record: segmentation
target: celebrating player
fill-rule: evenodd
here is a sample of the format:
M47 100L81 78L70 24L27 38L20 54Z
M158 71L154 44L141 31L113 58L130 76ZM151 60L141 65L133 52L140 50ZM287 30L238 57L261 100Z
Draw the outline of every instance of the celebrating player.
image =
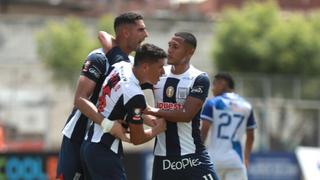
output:
M137 48L144 39L148 36L142 16L139 14L129 12L122 14L115 19L114 25L116 36L111 50L105 55L101 50L97 50L91 53L87 58L83 66L76 90L74 101L74 106L72 113L71 113L63 130L63 134L64 134L59 157L57 172L57 179L72 179L76 178L83 179L83 171L80 160L80 148L83 142L88 122L87 116L96 115L97 109L95 105L97 101L101 86L105 78L110 71L109 68L112 64L122 61L130 62L128 55ZM105 118L99 115L99 118L94 118L97 122L106 128L110 131L110 126L114 125L115 127L111 129L113 135L125 140L127 138L119 130L120 124L112 122L107 119L105 119L102 124L101 120ZM116 134L120 132L120 137Z
M100 92L97 116L98 118L101 114L106 118L112 120L123 119L128 125L130 132L130 139L133 144L141 144L148 141L166 129L165 119L158 119L156 125L150 129L144 131L142 113L147 106L143 93L140 85L145 83L156 84L161 76L164 72L163 68L166 56L166 54L162 49L150 44L144 44L136 50L133 68L130 63L124 62L117 63L112 66L113 69L107 77ZM83 151L84 159L90 179L99 180L125 180L126 178L125 172L120 158L123 152L121 140L118 139L109 133L105 133L103 128L99 124L95 123L90 126L87 139L91 142L86 145Z

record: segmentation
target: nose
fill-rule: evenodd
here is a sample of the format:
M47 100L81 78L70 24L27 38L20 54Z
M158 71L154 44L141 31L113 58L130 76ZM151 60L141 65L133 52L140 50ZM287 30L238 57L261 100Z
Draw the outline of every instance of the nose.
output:
M145 38L150 36L149 35L149 34L147 30L145 30Z
M165 73L164 68L165 67L162 67L161 71L160 75L161 73L161 76Z

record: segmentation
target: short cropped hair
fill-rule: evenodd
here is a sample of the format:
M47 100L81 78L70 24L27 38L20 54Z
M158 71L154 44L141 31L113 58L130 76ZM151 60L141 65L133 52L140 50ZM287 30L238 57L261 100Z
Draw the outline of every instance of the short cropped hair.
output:
M167 56L166 52L162 49L152 44L146 43L136 49L136 53L134 59L134 65L135 67L138 66L143 63L157 63L159 59L166 58Z
M185 40L183 41L190 45L194 48L196 48L197 44L197 40L195 36L192 34L188 32L178 32L174 34L174 35L183 39Z
M114 31L116 32L119 27L124 24L135 24L137 20L143 20L143 16L137 13L131 12L126 12L128 13L124 13L115 18L114 25Z
M229 73L225 72L221 72L217 74L214 76L215 79L220 80L225 80L227 83L229 88L233 89L235 88L235 84L233 79L231 75Z

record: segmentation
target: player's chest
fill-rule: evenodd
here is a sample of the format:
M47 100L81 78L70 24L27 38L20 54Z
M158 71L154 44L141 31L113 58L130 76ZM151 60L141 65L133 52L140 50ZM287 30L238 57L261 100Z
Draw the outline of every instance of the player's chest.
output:
M165 102L169 102L174 101L174 102L183 104L188 95L193 84L193 79L187 77L183 78L179 78L165 77L166 78L161 78L159 82L154 87L155 100L161 100Z

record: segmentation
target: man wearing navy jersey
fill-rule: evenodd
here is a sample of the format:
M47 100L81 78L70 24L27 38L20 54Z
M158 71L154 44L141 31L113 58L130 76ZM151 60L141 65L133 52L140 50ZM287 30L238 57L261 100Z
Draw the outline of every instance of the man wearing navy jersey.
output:
M84 63L78 83L74 100L74 107L72 113L71 113L63 130L63 139L59 156L57 171L57 179L83 179L82 175L83 171L80 161L80 147L84 138L88 121L87 116L90 116L92 111L97 111L96 104L100 90L105 78L110 71L109 66L115 63L122 61L130 62L128 56L133 51L137 48L144 39L148 36L142 16L135 13L123 13L115 19L114 26L116 34L115 45L106 55L100 50L94 52L89 55ZM108 122L107 118L104 122Z
M212 91L214 96L205 103L203 111L201 115L202 123L201 132L203 140L205 140L211 128L210 139L208 143L208 148L209 154L213 157L213 161L220 179L225 180L231 180L235 179L240 180L248 180L246 169L248 167L249 159L254 139L254 130L256 126L252 105L242 97L234 92L234 81L230 74L226 73L217 73L214 78ZM246 135L245 147L243 148L242 138Z
M166 54L163 50L151 44L144 44L136 50L136 54L134 60L134 66L126 62L120 62L111 66L112 70L104 82L99 96L97 117L97 121L102 121L99 117L100 115L113 121L119 119L123 119L130 129L130 139L133 144L141 144L148 141L166 129L165 119L157 119L157 124L150 129L144 131L142 113L147 106L142 90L140 86L145 83L156 84L159 80L160 76L164 73L163 67L165 62ZM121 158L123 152L121 140L106 132L103 129L99 124L93 123L90 128L86 138L90 141L84 149L82 155L86 165L87 171L89 174L89 179L98 180L125 180L126 177Z
M167 122L167 127L166 131L157 135L154 151L155 156L154 160L152 180L174 179L179 180L209 180L218 179L216 175L211 161L200 136L200 114L202 106L208 95L209 83L209 79L206 73L200 71L190 64L190 60L196 48L197 42L195 37L191 33L185 32L177 32L169 42L168 55L168 62L169 66L165 67L165 74L153 88L156 108L147 107L144 113L165 118Z

